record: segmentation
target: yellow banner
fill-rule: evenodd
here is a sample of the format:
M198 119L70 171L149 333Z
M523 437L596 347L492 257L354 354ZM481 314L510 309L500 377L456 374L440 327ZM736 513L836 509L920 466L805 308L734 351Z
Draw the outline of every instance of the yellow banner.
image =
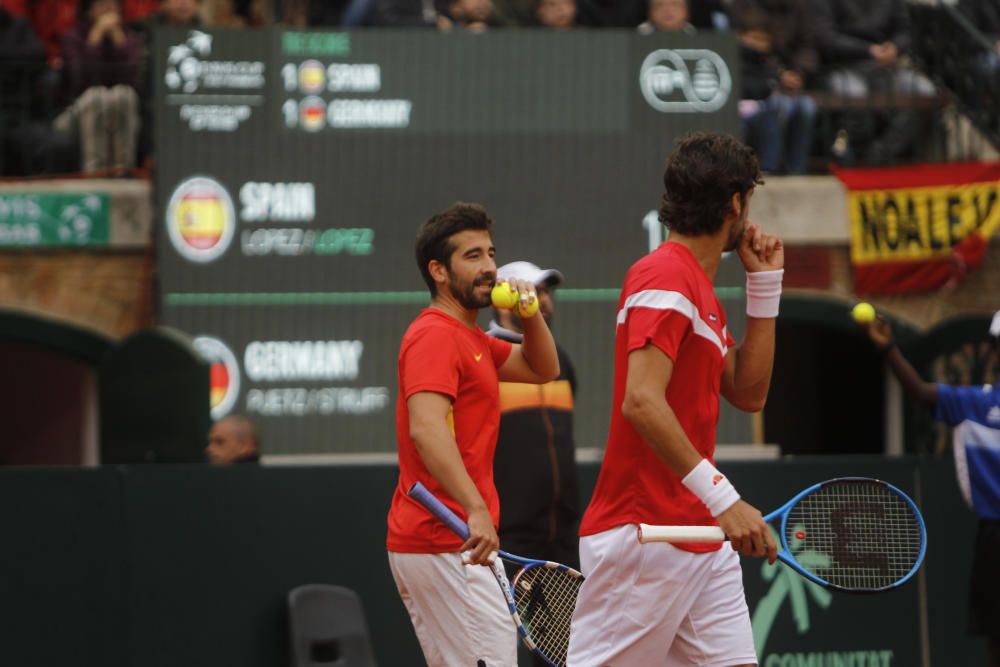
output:
M949 255L952 247L977 229L984 238L989 238L1000 225L1000 181L959 185L873 190L849 190L847 195L851 232L851 258L855 264L876 262L925 260Z

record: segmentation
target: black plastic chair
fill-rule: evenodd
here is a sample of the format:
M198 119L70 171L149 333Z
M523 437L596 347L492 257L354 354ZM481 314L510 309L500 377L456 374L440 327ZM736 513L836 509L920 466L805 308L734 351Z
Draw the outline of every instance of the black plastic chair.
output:
M361 600L353 590L344 587L319 584L310 584L294 588L288 595L292 667L377 667Z

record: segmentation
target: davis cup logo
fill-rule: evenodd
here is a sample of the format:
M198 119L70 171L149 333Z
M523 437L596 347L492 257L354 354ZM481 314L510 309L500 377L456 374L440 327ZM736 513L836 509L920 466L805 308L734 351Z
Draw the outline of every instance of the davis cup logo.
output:
M210 394L211 416L216 420L228 414L235 404L239 393L240 383L240 376L238 363L232 351L219 339L207 336L198 336L193 341L193 346L210 364Z
M201 263L213 261L226 251L234 235L236 220L233 202L224 188L215 180L205 177L195 177L182 182L170 197L166 213L166 221L169 237L177 251L188 260Z

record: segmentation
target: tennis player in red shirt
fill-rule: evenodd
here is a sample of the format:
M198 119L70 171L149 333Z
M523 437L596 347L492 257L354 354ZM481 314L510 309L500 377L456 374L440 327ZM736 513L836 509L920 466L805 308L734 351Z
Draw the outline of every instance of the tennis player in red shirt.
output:
M729 135L698 133L681 139L667 161L660 219L670 230L669 240L634 264L626 275L618 306L613 407L609 436L598 482L580 526L581 570L587 578L580 591L572 623L568 660L569 667L628 667L669 666L730 667L757 664L737 552L776 559L775 542L759 511L740 499L733 485L713 466L720 394L738 408L752 413L763 409L769 387L784 259L782 242L751 223L747 215L754 189L763 179L754 152ZM723 251L737 251L747 273L747 322L745 339L738 347L727 329L725 315L712 285ZM721 525L733 549L707 544L638 544L636 524Z
M524 340L519 345L488 336L476 324L479 308L489 307L496 276L490 217L478 204L457 203L421 225L416 238L416 260L431 294L431 305L416 318L403 337L398 362L397 438L400 473L388 518L387 548L390 566L401 597L409 613L429 667L517 667L515 630L493 574L482 565L491 561L500 545L497 532L500 508L493 480L493 459L499 426L499 380L542 384L554 379L560 370L554 341L542 316L523 317ZM418 480L469 524L470 538L463 542L406 493ZM525 281L509 281L527 303L536 299L535 286Z

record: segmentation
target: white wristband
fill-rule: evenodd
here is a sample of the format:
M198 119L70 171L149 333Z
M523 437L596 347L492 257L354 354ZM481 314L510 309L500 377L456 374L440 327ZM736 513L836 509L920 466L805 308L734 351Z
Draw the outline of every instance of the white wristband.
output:
M740 499L739 495L728 479L724 476L705 458L682 479L683 484L707 506L713 517L717 517Z
M747 273L746 288L747 315L756 318L776 318L778 314L784 269Z

